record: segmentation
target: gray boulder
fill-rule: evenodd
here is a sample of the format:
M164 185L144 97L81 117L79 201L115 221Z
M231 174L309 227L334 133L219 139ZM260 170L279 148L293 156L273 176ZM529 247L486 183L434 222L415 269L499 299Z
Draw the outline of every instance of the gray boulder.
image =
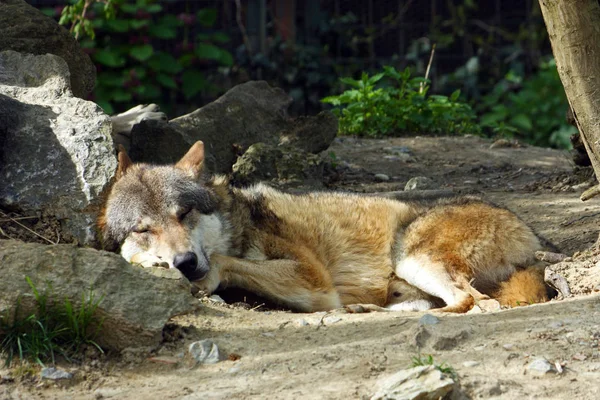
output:
M37 56L10 51L0 52L0 141L3 145L0 150L0 205L17 209L25 213L41 213L59 218L65 240L74 240L84 244L94 243L95 235L94 224L100 204L100 196L114 175L117 164L111 137L112 127L110 119L96 104L74 97L71 91L67 64L59 57L50 54Z
M96 69L89 57L80 47L72 35L63 27L59 26L56 22L22 0L1 0L0 5L0 51L9 50L37 55L52 54L59 56L65 60L69 68L71 86L74 96L85 98L94 88L96 76Z
M194 142L201 140L206 144L207 166L212 172L228 173L240 155L244 154L253 144L260 143L270 146L292 147L307 153L317 153L326 149L337 135L337 119L329 113L322 113L315 117L300 118L295 120L288 118L287 109L291 103L291 98L280 89L270 87L265 81L251 81L234 87L217 100L191 113L167 122L157 121L144 121L133 127L131 134L130 156L135 161L158 163L171 163L178 160Z
M20 316L26 316L36 309L32 290L24 278L28 276L41 293L47 290L49 301L62 303L66 297L75 304L80 304L83 294L88 295L91 288L96 299L103 297L97 310L98 317L105 319L96 340L101 346L119 351L128 348L151 347L160 343L164 326L171 317L195 310L200 302L191 295L189 282L176 271L178 279L158 277L128 263L120 256L112 253L68 245L45 245L8 240L0 240L0 303L0 313L11 316L18 299L20 306Z
M250 146L246 152L238 158L236 163L232 167L232 182L237 185L246 185L260 181L275 181L282 184L309 183L314 185L322 183L324 166L321 156L311 154L292 146L276 146L263 143L257 143Z

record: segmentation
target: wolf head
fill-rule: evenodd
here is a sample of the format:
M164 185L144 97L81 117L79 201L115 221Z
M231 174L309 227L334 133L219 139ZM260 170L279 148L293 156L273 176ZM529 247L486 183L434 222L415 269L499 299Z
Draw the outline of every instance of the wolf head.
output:
M123 149L119 151L118 157L119 163L115 181L99 221L104 241L120 245L121 254L126 260L145 266L160 266L179 269L190 281L199 280L205 277L209 270L209 256L216 251L223 254L227 251L226 240L223 236L224 221L216 211L218 205L216 195L204 183L202 176L204 157L204 144L198 141L176 165L158 166L143 164L133 164Z

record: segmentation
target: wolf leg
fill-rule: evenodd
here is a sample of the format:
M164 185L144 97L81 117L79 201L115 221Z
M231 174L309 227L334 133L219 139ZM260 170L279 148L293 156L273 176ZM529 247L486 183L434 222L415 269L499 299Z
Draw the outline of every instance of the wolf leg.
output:
M299 311L310 312L335 309L342 306L339 295L333 285L331 278L325 268L321 266L286 259L266 260L249 260L213 254L210 260L212 270L210 274L217 274L222 287L235 287L248 290ZM202 280L193 283L202 290L204 284ZM207 278L211 281L212 290L216 289L213 276Z
M468 311L475 305L475 299L471 294L464 290L463 285L452 278L443 263L434 261L428 255L419 255L415 256L411 255L404 258L399 261L396 266L396 274L410 284L435 297L441 298L447 305L438 311L447 312L463 313Z

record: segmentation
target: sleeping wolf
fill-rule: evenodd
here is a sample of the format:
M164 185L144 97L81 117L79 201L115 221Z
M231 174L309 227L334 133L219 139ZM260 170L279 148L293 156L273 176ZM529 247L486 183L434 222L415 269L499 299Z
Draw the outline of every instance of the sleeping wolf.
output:
M428 205L350 194L323 192L298 195L286 194L261 184L245 189L231 187L224 176L208 176L203 169L204 145L198 141L177 164L165 166L132 163L123 149L119 153L119 166L115 182L98 223L105 240L119 246L122 256L128 261L146 266L161 266L178 269L199 288L211 294L218 288L235 287L245 289L297 311L310 312L363 303L395 310L420 310L441 307L441 311L462 313L468 311L480 300L492 297L504 305L528 304L547 300L543 278L537 269L530 266L540 245L538 238L527 225L512 213L472 197L444 200Z

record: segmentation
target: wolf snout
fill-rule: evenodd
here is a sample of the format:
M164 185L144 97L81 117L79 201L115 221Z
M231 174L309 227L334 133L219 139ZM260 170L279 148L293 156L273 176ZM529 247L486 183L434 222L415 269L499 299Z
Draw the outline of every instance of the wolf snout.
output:
M199 267L198 256L193 252L188 252L182 253L176 255L173 263L174 267L181 271L181 272L188 280L193 281L200 280L204 278L208 272L208 269Z

